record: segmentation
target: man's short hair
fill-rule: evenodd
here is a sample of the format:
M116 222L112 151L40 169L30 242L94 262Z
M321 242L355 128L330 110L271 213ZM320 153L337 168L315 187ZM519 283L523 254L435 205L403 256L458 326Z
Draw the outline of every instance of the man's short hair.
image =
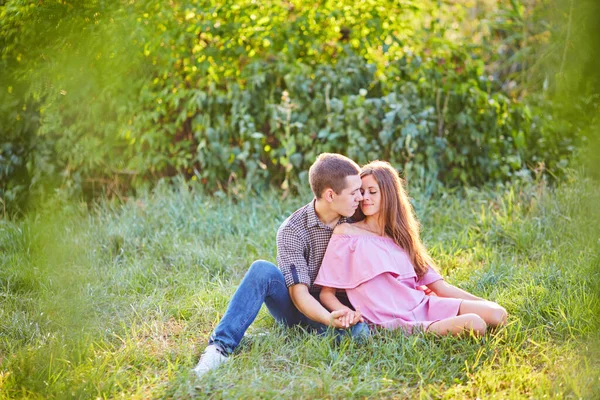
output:
M312 190L317 199L320 199L322 194L327 188L331 188L335 193L339 194L346 186L345 177L360 174L360 167L352 160L340 154L330 153L321 153L309 169L309 181Z

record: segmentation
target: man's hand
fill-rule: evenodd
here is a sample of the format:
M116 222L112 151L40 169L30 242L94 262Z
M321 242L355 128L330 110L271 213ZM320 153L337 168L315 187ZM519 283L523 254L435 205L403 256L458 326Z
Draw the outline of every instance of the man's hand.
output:
M347 309L342 309L340 310L332 311L330 314L330 323L329 325L337 329L346 329L353 326L359 322L365 322L359 309L354 311Z
M308 286L301 284L297 284L289 287L290 296L294 304L299 311L312 320L320 323L324 325L333 327L337 329L345 329L363 320L360 310L354 311L340 304L343 308L336 308L336 311L330 312L309 293Z

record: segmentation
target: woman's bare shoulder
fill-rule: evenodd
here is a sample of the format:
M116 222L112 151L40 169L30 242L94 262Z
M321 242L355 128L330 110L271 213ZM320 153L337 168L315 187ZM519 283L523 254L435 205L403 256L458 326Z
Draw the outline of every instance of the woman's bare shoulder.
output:
M358 222L356 223L344 223L337 226L336 227L333 232L334 234L357 235L373 235L372 233L361 227L362 223Z
M351 224L347 223L343 223L336 226L333 231L334 234L348 234L350 229L351 229Z

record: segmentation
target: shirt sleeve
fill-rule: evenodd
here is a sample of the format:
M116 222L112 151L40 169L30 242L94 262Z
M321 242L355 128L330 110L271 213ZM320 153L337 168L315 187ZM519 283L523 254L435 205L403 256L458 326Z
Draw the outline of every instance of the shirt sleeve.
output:
M428 270L422 278L417 281L417 285L420 286L424 285L428 285L439 280L443 280L442 276L429 266Z
M305 256L305 246L293 229L288 226L284 226L278 230L276 241L277 245L277 264L284 277L287 288L297 284L304 284L310 287L311 283L310 277L308 273L308 265Z

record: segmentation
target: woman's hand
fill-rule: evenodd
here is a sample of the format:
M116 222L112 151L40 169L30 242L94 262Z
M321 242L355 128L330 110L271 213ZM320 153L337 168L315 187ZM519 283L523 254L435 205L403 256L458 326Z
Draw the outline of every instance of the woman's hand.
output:
M353 311L347 308L338 310L332 311L330 315L330 326L331 326L337 329L346 329L353 326L359 322L364 322L364 320L360 311L360 310Z

